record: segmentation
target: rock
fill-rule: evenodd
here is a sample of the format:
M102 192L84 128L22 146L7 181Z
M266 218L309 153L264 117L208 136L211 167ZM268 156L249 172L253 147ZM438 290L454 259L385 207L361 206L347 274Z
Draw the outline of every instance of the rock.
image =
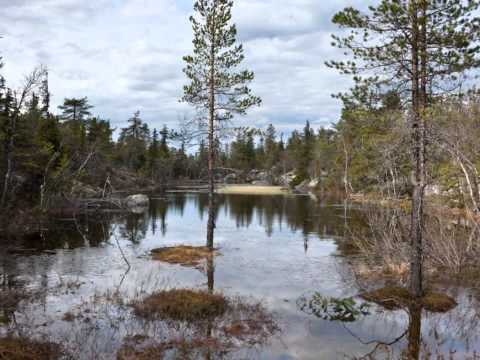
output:
M256 180L257 180L257 175L259 172L259 171L255 169L251 169L253 170L249 171L246 177L246 181L250 183Z
M255 183L259 183L267 185L271 185L273 182L273 178L269 172L265 171L261 171L254 169L247 174L246 178L246 182L251 183L255 185Z
M71 194L75 197L80 198L96 198L101 196L102 190L83 183L79 181L74 180L73 183L71 190Z
M254 182L253 180L251 184L257 186L266 186L270 185L270 182L269 181L259 180L255 180Z
M425 196L440 195L442 194L442 191L439 185L427 185L425 189Z
M309 186L310 180L304 180L298 185L294 187L294 191L300 193L308 193L310 190Z
M124 201L124 205L128 208L134 209L143 208L147 207L149 204L149 200L148 196L140 194L135 194L137 195L131 195L127 197Z
M291 182L296 178L296 175L294 171L291 171L280 176L278 180L278 183L283 186L290 186Z
M308 187L311 189L315 189L319 186L320 182L321 181L317 178L312 179L308 184Z
M231 173L224 177L223 182L227 184L234 184L238 182L238 177L236 173Z

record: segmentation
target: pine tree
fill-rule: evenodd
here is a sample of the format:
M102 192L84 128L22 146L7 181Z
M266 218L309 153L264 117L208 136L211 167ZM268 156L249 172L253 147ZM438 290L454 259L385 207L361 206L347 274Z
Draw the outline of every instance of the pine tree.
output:
M169 157L168 138L169 134L168 129L166 125L165 124L160 133L161 136L160 141L159 152L159 156L165 159Z
M186 66L183 70L191 84L184 86L184 95L182 100L190 104L203 113L202 123L207 125L208 133L208 145L209 159L208 163L209 177L209 195L211 204L210 208L213 212L214 180L215 154L214 147L217 136L216 131L223 126L225 122L232 119L235 114L243 115L250 107L261 104L260 98L253 96L247 85L255 78L253 72L247 70L239 71L237 69L244 59L244 50L242 45L236 45L237 30L235 25L231 23L233 0L197 0L194 5L196 15L190 17L194 35L193 44L194 48L193 55L185 56ZM207 240L208 246L213 247L214 213L209 218Z
M265 168L270 169L280 161L279 154L279 147L276 141L276 132L274 127L271 123L267 128L265 134Z
M90 110L94 106L89 105L87 96L81 99L75 98L64 98L64 104L58 107L62 112L61 117L63 120L82 121L87 117L91 115ZM48 92L48 88L46 91Z
M156 178L156 172L158 164L158 161L160 157L159 141L158 136L158 132L156 128L153 129L151 141L148 151L148 166L151 177L154 179Z
M138 171L145 167L147 159L147 154L146 154L150 136L150 132L147 124L144 123L140 117L140 112L138 111L128 120L129 126L121 129L121 132L119 138L119 144L123 151L123 156L125 161L130 168Z
M352 75L356 84L350 96L340 95L345 99L354 100L360 96L372 95L394 89L398 94L404 94L410 105L412 140L411 148L413 173L411 177L413 186L411 228L412 254L410 268L410 290L417 296L422 296L422 260L424 209L424 192L426 185L426 131L425 116L429 105L436 95L457 89L467 70L474 69L480 65L478 38L480 34L480 19L475 16L480 4L476 1L448 0L383 0L376 6L371 6L368 13L364 13L351 7L347 8L333 16L333 22L343 28L351 30L348 36L334 36L333 45L351 53L354 60L327 62L327 65L338 69L341 73Z
M50 115L50 99L51 95L49 91L49 89L48 70L46 70L45 77L42 83L40 91L41 89L42 106L41 110L44 118L48 118Z

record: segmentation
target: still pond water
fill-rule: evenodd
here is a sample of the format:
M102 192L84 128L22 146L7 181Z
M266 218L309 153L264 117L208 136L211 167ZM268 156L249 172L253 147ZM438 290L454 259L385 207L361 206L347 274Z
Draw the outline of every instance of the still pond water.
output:
M374 305L345 321L329 318L321 310L316 316L301 305L317 293L324 298L355 298L357 307L362 301L356 297L360 290L350 268L345 235L357 226L362 226L362 210L351 206L346 212L342 204L322 203L305 196L218 195L215 245L222 253L214 259L211 284L216 291L251 302L260 302L273 317L279 329L261 343L237 342L236 350L220 355L226 358L261 359L339 359L362 358L372 352L371 358L399 358L410 342L419 342L424 354L428 353L436 360L439 354L446 358L463 359L480 351L478 302L474 292L460 288L446 289L460 304L447 314L421 313L421 337L409 336L408 331L416 317L404 310L388 311ZM205 245L208 199L204 194L180 193L153 198L148 211L126 215L114 212L58 220L54 230L46 232L41 240L26 241L17 252L3 253L0 258L3 288L21 288L36 294L32 300L20 302L15 312L3 315L2 332L12 331L22 335L53 340L74 351L78 359L114 359L126 336L133 336L148 327L135 321L132 314L123 313L119 306L106 305L114 295L121 294L125 303L131 298L146 295L160 289L175 288L207 289L207 271L151 260L149 253L154 248L181 244ZM147 331L161 337L170 330L165 324ZM65 313L73 315L73 319L67 319Z

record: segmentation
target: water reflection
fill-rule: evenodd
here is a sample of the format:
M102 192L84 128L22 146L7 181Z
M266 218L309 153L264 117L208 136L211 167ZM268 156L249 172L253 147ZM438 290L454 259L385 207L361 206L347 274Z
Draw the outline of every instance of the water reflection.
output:
M437 313L425 307L419 302L412 302L399 309L386 308L374 303L364 302L361 298L355 297L339 298L323 296L318 292L308 296L301 296L297 301L297 306L299 310L313 317L341 324L346 334L359 344L364 346L369 350L357 351L353 354L345 354L348 359L403 359L408 360L431 359L444 359L447 354L449 359L478 359L478 334L471 328L472 320L478 325L478 313L474 310L475 316L466 320L464 312L467 308L471 316L472 307L478 309L478 299L468 303L462 302L457 309L452 309L445 313ZM365 331L366 324L380 323L387 318L395 319L389 326L384 324L375 331ZM401 321L402 317L406 320Z
M276 233L288 229L302 234L304 252L308 253L310 237L313 235L321 239L340 238L345 236L344 211L343 205L323 204L302 196L217 195L212 200L205 194L191 195L187 194L173 194L165 198L152 199L148 212L123 214L113 212L93 215L78 215L74 218L60 219L43 234L44 242L35 237L24 240L23 247L41 250L62 248L73 249L88 246L96 247L105 242L106 236L117 224L120 236L134 244L140 244L150 231L154 236L158 232L165 238L170 227L178 224L168 224L169 213L179 219L183 217L186 205L189 201L195 204L200 220L206 219L207 229L207 246L213 245L214 234L219 216L232 219L238 229L259 225L264 229L267 236L271 237ZM361 213L349 207L348 223L350 228L364 225Z
M240 295L262 302L267 309L280 317L283 333L270 344L243 358L282 359L312 359L363 358L386 358L387 346L393 358L417 358L429 348L433 353L443 355L454 349L462 356L480 348L478 330L477 296L461 288L456 297L460 306L447 314L431 314L421 309L387 311L376 306L364 307L357 295L359 290L350 274L348 235L364 225L361 210L350 205L318 202L303 196L216 195L213 205L206 194L172 194L152 201L150 208L143 213L131 214L112 212L79 215L74 219L59 219L42 238L26 239L0 254L0 270L3 281L2 294L11 287L39 291L34 304L27 306L27 316L16 320L25 331L34 322L33 331L50 336L65 336L71 328L61 319L64 313L78 308L81 301L99 292L135 294L149 294L163 288L191 288L223 293L233 297ZM204 270L151 260L151 249L180 245L204 246L209 239L222 255L206 257ZM136 335L142 326L117 322L115 331L106 329L105 323L90 317L91 321L101 329L89 341L93 343L115 339L128 327L128 335ZM326 304L320 297L315 300L322 308L314 314L311 308L305 313L296 300L311 289L317 289L327 299L338 299ZM213 321L201 328L203 338L214 338L222 328ZM12 315L21 314L18 303L5 317L13 329ZM149 335L161 337L166 330L164 325ZM209 348L201 349L203 358L214 358ZM118 341L108 349L112 355L118 345ZM86 331L90 324L75 323ZM211 238L207 226L213 223ZM378 349L368 356L377 345Z

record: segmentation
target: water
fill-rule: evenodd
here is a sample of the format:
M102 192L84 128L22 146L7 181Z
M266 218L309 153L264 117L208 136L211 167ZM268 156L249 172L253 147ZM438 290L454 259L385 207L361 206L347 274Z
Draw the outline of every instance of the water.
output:
M453 359L464 359L480 350L479 334L477 327L479 318L477 298L472 290L457 288L446 289L460 304L447 314L435 314L422 311L421 318L407 310L388 311L372 304L367 314L355 316L355 321L343 322L320 318L301 308L301 298L309 299L317 292L324 297L346 298L357 296L359 289L349 265L348 240L345 236L363 225L361 209L349 208L346 213L342 204L321 203L306 196L218 195L215 243L221 253L210 266L213 276L209 285L230 297L238 297L252 303L260 302L274 318L279 330L254 347L240 341L234 351L224 354L224 358L279 359L333 359L360 358L371 354L372 358L400 358L403 351L416 342L424 355L430 353L435 360L440 355L454 354ZM130 299L145 296L156 290L171 288L207 289L207 270L191 268L154 261L149 257L150 249L180 244L205 245L208 197L201 194L172 194L153 199L147 212L127 215L113 212L58 220L55 227L41 238L26 240L18 249L0 254L4 290L9 288L24 289L36 295L32 300L19 302L14 312L5 310L2 331L60 342L82 359L115 359L117 351L127 336L138 335L141 330L151 337L163 336L170 331L168 324L147 325L135 318L127 306L111 305L114 295L123 297L125 304ZM421 337L410 336L407 330L421 324ZM75 314L75 321L65 321L65 313ZM191 334L193 330L183 328L176 333ZM356 307L362 302L356 297Z

